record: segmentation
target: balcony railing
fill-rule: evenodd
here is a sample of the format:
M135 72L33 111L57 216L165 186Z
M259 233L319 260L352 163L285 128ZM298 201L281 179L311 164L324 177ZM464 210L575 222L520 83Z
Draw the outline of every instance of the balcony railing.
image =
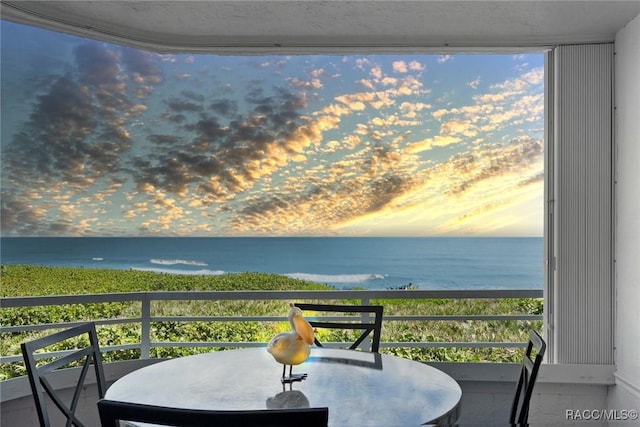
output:
M266 346L266 342L163 342L152 341L152 325L163 322L274 322L287 321L286 316L249 316L240 314L231 316L153 316L152 303L167 301L327 301L366 305L379 300L470 299L542 298L542 290L365 290L349 291L213 291L145 292L1 298L0 304L1 309L35 307L45 307L77 304L129 302L140 306L139 316L102 319L92 319L97 325L140 324L140 342L102 347L105 352L134 349L139 350L141 359L150 358L150 348L161 347L224 347L228 348ZM542 315L532 314L460 315L397 315L385 312L383 323L396 322L488 321L542 321ZM380 348L473 347L492 347L496 348L521 347L526 344L522 342L397 342L384 341L384 336ZM1 329L4 334L39 331L68 327L83 321L9 326L3 325ZM20 362L23 356L17 354L3 354L0 358L0 363ZM327 343L327 346L339 346L339 343ZM335 317L321 317L325 320L331 320Z

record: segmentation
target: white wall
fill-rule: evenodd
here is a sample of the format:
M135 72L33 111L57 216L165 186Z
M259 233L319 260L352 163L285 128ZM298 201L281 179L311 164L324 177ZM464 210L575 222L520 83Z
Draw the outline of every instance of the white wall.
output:
M609 388L609 407L613 409L640 409L640 228L640 14L617 33L615 42L616 58L615 84L617 160L616 208L617 212L616 239L615 249L616 257L616 279L617 297L615 338L616 352L616 385Z

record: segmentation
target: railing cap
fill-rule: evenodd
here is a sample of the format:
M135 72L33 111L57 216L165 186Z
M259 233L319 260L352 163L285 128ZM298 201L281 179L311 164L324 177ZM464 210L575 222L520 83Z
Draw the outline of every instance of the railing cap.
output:
M264 291L249 291L245 290L229 291L159 291L65 295L14 297L4 297L0 299L0 308L50 305L119 302L149 300L180 300L203 299L228 300L285 300L308 299L419 299L470 299L513 298L543 298L543 291L538 289L510 290L488 290L298 290L284 291L280 290Z

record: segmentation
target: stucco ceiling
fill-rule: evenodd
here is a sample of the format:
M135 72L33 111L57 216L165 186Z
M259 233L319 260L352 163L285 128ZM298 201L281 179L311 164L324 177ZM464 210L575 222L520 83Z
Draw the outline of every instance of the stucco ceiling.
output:
M515 46L522 47L612 40L618 30L640 13L640 1L451 1L2 1L1 18L9 20L109 41L162 51L237 51L250 50L346 48L437 48Z

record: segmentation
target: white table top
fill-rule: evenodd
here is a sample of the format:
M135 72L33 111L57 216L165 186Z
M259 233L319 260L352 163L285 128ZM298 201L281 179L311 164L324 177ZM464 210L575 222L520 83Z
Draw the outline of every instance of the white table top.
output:
M195 409L237 410L315 407L329 407L329 427L358 426L415 426L437 419L449 423L457 418L462 391L456 381L442 371L428 365L394 356L350 350L330 349L313 347L309 358L304 363L293 368L293 373L308 373L307 380L285 385L281 384L282 365L276 362L265 348L219 351L167 360L132 372L113 383L106 393L106 398L120 401Z

